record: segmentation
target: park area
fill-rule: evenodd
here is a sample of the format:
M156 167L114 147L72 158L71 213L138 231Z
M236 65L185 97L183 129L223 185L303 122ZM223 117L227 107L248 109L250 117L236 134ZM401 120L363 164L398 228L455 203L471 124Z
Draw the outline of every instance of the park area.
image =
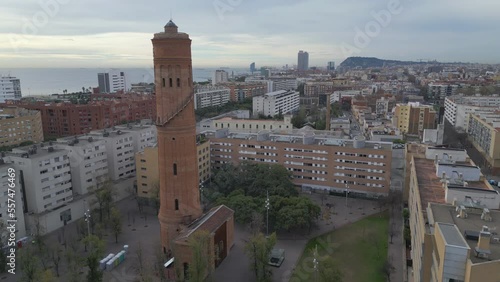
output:
M387 273L386 269L390 269L386 263L387 259L389 216L387 212L384 212L367 217L359 221L344 226L336 230L312 239L308 242L304 251L296 266L292 276L289 282L310 281L323 281L321 275L330 277L328 281L334 281L332 275L335 275L332 265L341 272L342 282L359 281L385 282L387 278ZM317 273L314 269L314 261L315 257L317 262ZM322 270L322 262L325 262L325 268Z

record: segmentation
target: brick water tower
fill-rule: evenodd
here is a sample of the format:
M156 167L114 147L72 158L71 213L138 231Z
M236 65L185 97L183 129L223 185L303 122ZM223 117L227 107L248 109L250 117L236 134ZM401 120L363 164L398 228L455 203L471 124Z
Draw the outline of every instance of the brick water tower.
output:
M161 242L164 252L170 254L174 240L185 226L202 215L199 190L196 142L196 122L195 118L191 52L191 40L188 34L178 32L178 27L170 20L165 27L163 32L155 34L152 40L153 48L157 108L157 118L156 122L158 138L160 199L159 219L161 230Z

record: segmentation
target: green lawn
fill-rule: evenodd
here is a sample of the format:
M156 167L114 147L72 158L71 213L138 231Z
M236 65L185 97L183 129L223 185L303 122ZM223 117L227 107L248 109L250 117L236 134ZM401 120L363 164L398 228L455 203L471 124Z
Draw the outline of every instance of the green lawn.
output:
M387 251L388 229L389 219L388 214L384 212L345 226L332 232L310 240L292 275L291 282L308 281L314 281L314 272L313 268L314 250L317 245L318 257L331 256L343 274L343 282L358 282L362 281L379 282L385 282L386 278L382 270L383 265L387 257Z

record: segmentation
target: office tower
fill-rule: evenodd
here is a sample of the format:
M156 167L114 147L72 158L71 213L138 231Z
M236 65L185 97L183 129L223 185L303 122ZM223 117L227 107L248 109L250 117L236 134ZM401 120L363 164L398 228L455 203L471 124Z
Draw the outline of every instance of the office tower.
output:
M303 52L305 51L300 50L298 54L298 64L297 69L300 71L304 71L308 70L309 66L309 56L308 52Z
M252 74L256 71L255 62L254 62L250 64L250 71Z
M126 91L126 81L124 72L112 71L113 72L99 73L98 74L98 84L99 92L102 93L115 93L119 91Z
M328 71L334 71L335 69L335 62L331 61L329 63L328 61L327 70Z

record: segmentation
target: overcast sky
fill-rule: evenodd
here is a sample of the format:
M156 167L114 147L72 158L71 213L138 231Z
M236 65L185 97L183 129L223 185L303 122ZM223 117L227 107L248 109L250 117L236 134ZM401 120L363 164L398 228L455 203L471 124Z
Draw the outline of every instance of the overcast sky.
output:
M405 0L199 0L151 0L145 1L119 0L1 0L0 5L0 68L29 67L147 67L152 65L152 46L150 40L155 32L162 31L171 14L180 31L188 33L192 39L193 63L194 67L246 67L255 60L257 67L265 65L279 66L297 64L297 51L304 50L310 53L310 66L325 66L328 61L334 61L338 64L348 56L372 56L386 59L456 61L490 63L500 63L500 0L467 1ZM42 3L50 3L49 8L43 7Z

